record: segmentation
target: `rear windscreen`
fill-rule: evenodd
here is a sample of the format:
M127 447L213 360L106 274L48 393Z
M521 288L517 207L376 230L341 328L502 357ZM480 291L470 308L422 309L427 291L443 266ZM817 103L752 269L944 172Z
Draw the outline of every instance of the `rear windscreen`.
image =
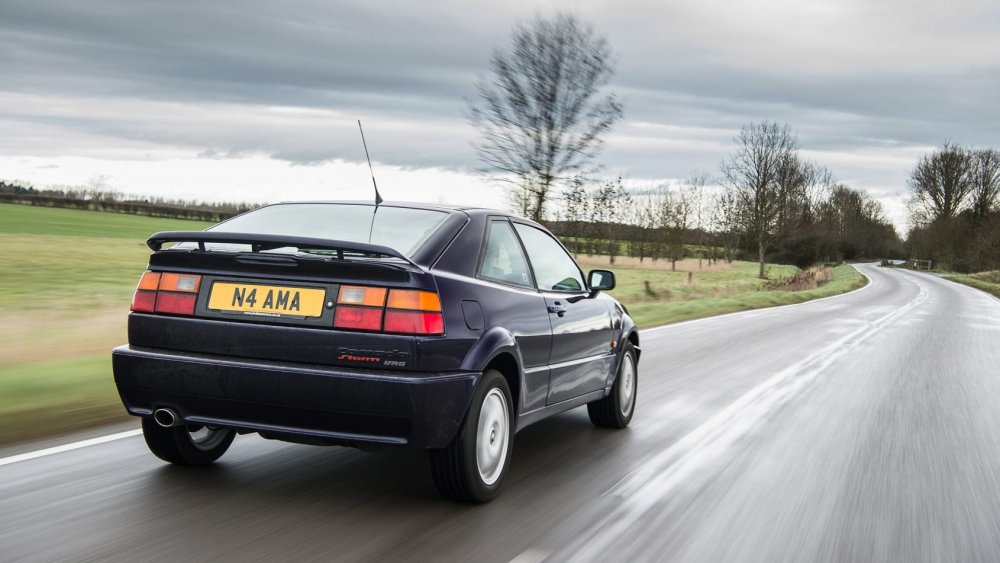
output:
M239 216L212 227L210 231L310 237L340 241L368 243L390 247L406 256L411 256L448 217L449 213L442 211L383 206L339 204L304 203L300 204L282 204L265 207Z

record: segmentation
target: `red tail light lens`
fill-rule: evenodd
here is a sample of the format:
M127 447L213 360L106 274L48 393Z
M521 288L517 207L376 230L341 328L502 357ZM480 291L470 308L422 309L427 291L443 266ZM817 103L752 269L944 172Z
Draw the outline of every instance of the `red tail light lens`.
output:
M382 327L382 316L383 310L379 308L356 307L340 305L335 312L334 327L339 328L357 329L364 330L379 331Z
M387 332L407 334L438 335L444 334L442 313L435 313L412 311L395 311L391 310L386 312L385 316L384 331Z
M155 304L155 312L184 315L193 315L195 308L197 296L192 294L168 292L158 292Z
M131 305L131 311L138 312L150 313L154 312L156 297L156 291L135 291Z

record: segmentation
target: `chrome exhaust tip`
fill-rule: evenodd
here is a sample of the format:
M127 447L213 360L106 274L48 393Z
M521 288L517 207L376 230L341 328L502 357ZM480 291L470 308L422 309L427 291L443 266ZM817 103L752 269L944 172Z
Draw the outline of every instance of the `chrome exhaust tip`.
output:
M164 428L170 428L176 426L181 422L176 412L171 409L163 408L154 410L153 415L153 420L159 425Z

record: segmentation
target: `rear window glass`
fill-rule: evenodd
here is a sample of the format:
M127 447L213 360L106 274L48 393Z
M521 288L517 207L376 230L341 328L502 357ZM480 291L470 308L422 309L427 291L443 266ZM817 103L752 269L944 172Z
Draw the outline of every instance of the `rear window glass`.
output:
M259 209L234 218L211 228L212 231L296 236L375 244L389 247L407 256L411 256L448 217L448 213L443 211L383 206L332 204L280 204Z

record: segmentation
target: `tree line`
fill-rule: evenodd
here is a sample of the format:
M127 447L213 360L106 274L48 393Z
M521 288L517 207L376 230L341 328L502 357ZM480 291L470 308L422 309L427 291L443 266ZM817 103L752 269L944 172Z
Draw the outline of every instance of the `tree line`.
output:
M720 163L719 187L709 187L710 174L697 172L678 184L635 193L626 190L620 177L588 188L580 177L573 179L550 226L578 253L608 255L612 264L619 253L643 259L678 261L688 257L712 260L752 259L759 262L759 276L765 277L767 260L805 267L816 263L880 257L903 257L902 242L880 203L865 192L834 180L833 174L825 167L803 160L798 153L798 142L788 126L770 122L746 124L736 138L736 149Z
M908 204L911 228L907 241L907 247L911 258L928 259L939 268L961 272L1000 270L1000 150L993 148L975 149L947 142L929 154L922 156L910 174L908 183L911 195Z
M225 202L217 203L200 202L169 198L131 195L112 189L102 181L92 181L89 186L51 188L42 190L16 182L8 182L0 180L0 203L7 203L132 214L156 217L217 222L256 208L258 204Z

